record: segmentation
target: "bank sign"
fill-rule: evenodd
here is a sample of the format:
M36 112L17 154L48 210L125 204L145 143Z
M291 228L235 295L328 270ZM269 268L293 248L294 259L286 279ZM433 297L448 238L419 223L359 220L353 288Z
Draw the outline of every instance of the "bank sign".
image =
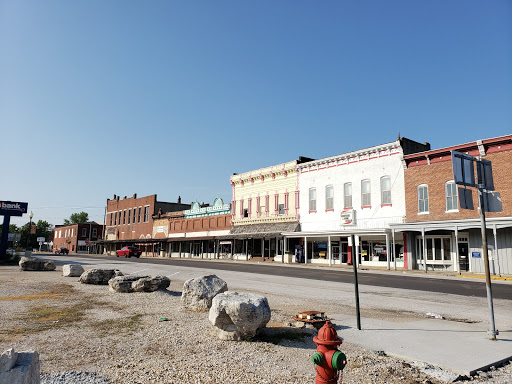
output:
M28 207L28 203L20 202L4 201L0 201L0 215L21 216L27 212Z

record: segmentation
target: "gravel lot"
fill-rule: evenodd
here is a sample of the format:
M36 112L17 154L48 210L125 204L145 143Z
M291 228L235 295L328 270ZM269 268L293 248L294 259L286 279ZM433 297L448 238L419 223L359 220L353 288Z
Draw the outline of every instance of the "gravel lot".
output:
M250 383L314 383L315 369L310 359L316 348L312 340L313 331L289 327L290 318L299 308L314 307L314 304L283 295L266 294L272 310L272 319L265 331L258 340L239 342L220 341L212 336L212 327L205 312L190 312L182 309L180 299L183 280L173 279L168 290L149 293L114 294L109 292L107 287L80 284L77 278L62 277L60 268L52 272L21 272L17 266L1 266L0 271L0 299L2 306L0 313L0 346L2 351L12 347L18 351L36 349L40 354L43 383L217 383L221 384ZM348 359L348 364L343 373L343 383L442 383L456 377L432 367L399 360L345 342L341 347ZM476 383L512 383L512 365L503 367L464 381Z

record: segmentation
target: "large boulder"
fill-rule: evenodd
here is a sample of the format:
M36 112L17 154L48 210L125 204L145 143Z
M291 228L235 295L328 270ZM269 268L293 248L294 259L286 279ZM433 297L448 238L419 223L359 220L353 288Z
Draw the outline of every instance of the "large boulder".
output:
M5 351L0 356L0 383L21 384L40 384L40 367L39 356L36 351L31 351L15 352L13 348Z
M63 276L68 277L77 277L81 276L84 271L83 267L81 265L77 264L67 264L63 265Z
M136 292L153 292L157 290L163 289L167 289L170 284L170 279L165 276L156 276L154 277L146 277L139 279L132 283L132 289Z
M19 262L19 266L21 270L26 271L52 271L56 269L56 264L52 261L38 260L40 259L34 258L22 257Z
M197 278L188 280L184 283L182 295L181 299L182 303L185 308L200 311L206 311L211 307L213 298L217 295L228 290L227 283L216 275L208 275Z
M110 291L113 292L129 293L130 292L153 292L160 289L164 289L168 288L170 284L170 278L163 276L150 277L152 276L119 276L115 277L108 281Z
M261 328L264 328L271 318L271 311L266 297L256 294L250 293L226 292L218 295L213 299L209 314L209 321L214 325L218 338L224 340L234 340L238 341L254 337Z
M124 276L119 270L115 269L91 269L82 273L79 279L80 282L86 284L107 285L110 279L117 276Z

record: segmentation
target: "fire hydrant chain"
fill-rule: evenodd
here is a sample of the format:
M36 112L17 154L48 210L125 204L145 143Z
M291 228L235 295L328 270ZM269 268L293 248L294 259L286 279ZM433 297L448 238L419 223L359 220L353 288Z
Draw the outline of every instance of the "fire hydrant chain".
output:
M340 377L341 377L340 384L343 376L339 372L343 370L346 364L346 357L342 352L337 349L338 345L342 344L342 339L338 336L336 330L332 327L331 322L327 321L319 331L317 336L312 339L317 345L317 352L313 355L311 360L315 363L316 373L316 384L337 384Z

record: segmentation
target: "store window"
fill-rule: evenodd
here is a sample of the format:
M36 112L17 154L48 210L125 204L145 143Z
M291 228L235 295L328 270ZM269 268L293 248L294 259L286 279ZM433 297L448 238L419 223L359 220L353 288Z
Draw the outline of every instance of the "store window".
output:
M316 188L310 188L309 191L309 211L312 212L316 212Z
M333 187L332 185L328 185L325 189L326 202L325 203L326 210L333 210L334 208L333 199L334 195L333 191Z
M417 187L418 199L418 213L428 213L429 211L428 190L428 186L426 185L421 185Z
M426 245L425 249L427 262L438 263L451 262L452 258L451 253L451 236L425 236L425 241ZM419 259L423 259L424 255L423 248L423 240L421 236L416 237L416 253Z
M384 205L391 205L391 178L388 176L383 176L385 177L381 177L381 184L380 182L381 188L381 204Z
M453 181L449 181L445 183L446 203L446 211L458 211L457 194L457 189L456 185Z
M345 183L344 186L344 208L352 208L352 183Z
M371 207L371 184L369 179L366 179L361 181L361 195L362 207Z

